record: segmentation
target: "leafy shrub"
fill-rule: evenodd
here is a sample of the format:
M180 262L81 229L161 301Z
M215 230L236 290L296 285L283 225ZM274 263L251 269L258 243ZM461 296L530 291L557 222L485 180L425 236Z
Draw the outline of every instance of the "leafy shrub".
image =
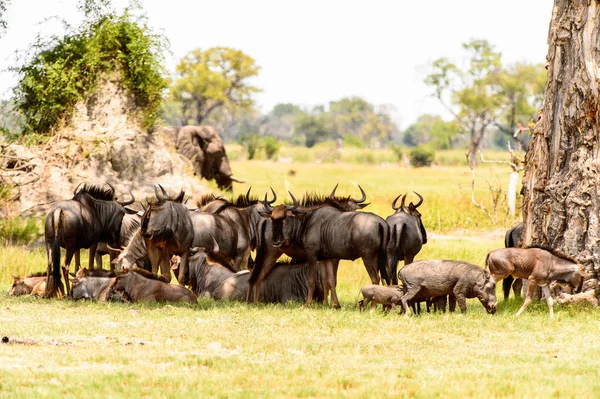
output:
M164 41L159 35L153 34L143 20L135 20L126 10L120 17L114 14L100 15L83 23L74 33L45 40L38 38L30 50L29 60L15 70L20 76L20 80L14 91L18 107L25 117L26 125L26 132L51 133L52 129L70 120L77 102L83 101L96 91L103 75L110 77L117 76L133 100L144 127L152 128L159 115L163 93L167 87L166 73L162 64L162 54L165 46Z
M38 224L38 220L32 218L25 220L18 218L8 218L0 221L0 241L8 241L14 243L28 244L41 236L41 230Z
M359 148L364 148L364 144L362 140L359 138L349 133L347 133L343 135L343 144L346 146L354 147Z
M254 159L257 151L261 148L261 139L257 134L253 133L248 135L241 138L241 143L247 153L248 160Z
M425 146L420 145L410 150L409 155L410 164L414 167L432 166L431 165L435 158L435 151L432 149Z
M263 145L267 159L274 159L277 155L279 152L281 147L281 143L276 138L271 136L268 136L263 138Z
M389 146L391 150L392 150L398 161L402 161L403 157L403 151L402 146L392 143L390 143Z

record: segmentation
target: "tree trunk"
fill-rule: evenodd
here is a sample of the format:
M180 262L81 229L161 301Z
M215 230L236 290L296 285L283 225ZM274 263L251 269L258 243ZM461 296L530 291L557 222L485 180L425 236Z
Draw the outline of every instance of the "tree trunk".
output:
M547 58L548 80L540 119L533 130L531 143L526 156L526 166L523 184L523 215L525 224L524 245L547 245L576 258L589 270L600 271L600 203L598 196L600 134L599 109L600 46L598 46L600 25L600 3L596 0L555 0L548 41L549 49Z

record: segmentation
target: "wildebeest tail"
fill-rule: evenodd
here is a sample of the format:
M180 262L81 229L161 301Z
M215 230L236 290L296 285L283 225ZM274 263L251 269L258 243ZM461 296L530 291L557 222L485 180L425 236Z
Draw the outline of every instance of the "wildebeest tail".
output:
M54 233L54 240L52 246L52 271L48 270L48 274L45 295L47 297L55 296L59 287L62 287L61 278L60 253L60 241L62 233L62 209L56 209L52 216L52 222Z
M377 260L379 270L382 278L386 283L386 284L390 285L390 278L387 272L387 246L389 238L388 233L385 228L388 226L380 223L378 227L379 229L379 244Z

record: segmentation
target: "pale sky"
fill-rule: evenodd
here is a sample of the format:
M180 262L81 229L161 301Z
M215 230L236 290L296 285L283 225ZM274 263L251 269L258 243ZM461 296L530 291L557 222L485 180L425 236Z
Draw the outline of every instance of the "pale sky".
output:
M349 0L306 0L302 1L230 0L191 1L175 0L142 0L151 28L167 36L173 53L166 55L166 67L172 74L179 59L191 50L222 46L239 49L253 58L261 68L254 84L264 91L255 97L262 112L268 112L277 103L292 103L304 106L324 104L349 96L358 96L375 105L391 105L395 108L394 119L403 130L423 113L443 114L443 108L430 96L431 90L423 82L432 61L440 57L447 57L460 64L463 59L462 44L472 39L486 39L501 53L504 64L517 62L544 63L548 47L547 38L553 0L511 0L499 1L477 0L432 0L426 1L382 0L361 1ZM46 18L57 14L72 24L78 24L83 17L76 10L77 0L12 0L7 11L8 32L0 40L0 98L10 98L10 89L16 82L14 75L3 70L14 64L14 52L19 49L27 49L38 33L62 32L57 23L39 23ZM113 4L120 10L128 1L113 0Z

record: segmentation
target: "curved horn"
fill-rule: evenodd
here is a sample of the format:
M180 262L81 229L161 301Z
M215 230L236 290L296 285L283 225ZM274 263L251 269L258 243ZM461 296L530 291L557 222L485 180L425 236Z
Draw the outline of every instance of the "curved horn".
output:
M164 196L164 198L170 200L170 197L167 191L159 184L158 185L160 188Z
M237 178L233 175L229 176L229 177L233 182L242 183L246 183L246 180L239 179Z
M405 208L405 203L406 195L405 193L402 197L400 207L403 211Z
M398 195L392 203L392 208L396 211L400 210L402 208L400 207L396 207L396 203L401 196L402 195Z
M361 192L362 196L362 198L358 200L355 200L355 202L360 203L364 202L366 199L366 194L360 185L358 185L359 188Z
M270 188L271 190L273 195L273 199L267 203L269 203L269 205L274 203L277 199L276 193L275 192L271 186Z
M288 191L288 192L291 197L293 201L293 205L289 206L287 206L287 209L291 211L296 210L298 207L299 206L297 201L296 199L291 192L292 191Z
M118 202L123 206L126 206L134 203L135 202L135 198L130 189L129 191L131 198L129 201Z
M336 190L339 184L338 182L332 191L329 198L332 199L334 198Z
M157 183L155 186L154 184L154 188L155 194L156 196L159 201L165 201L165 199L159 191L158 188L159 185Z
M80 182L73 192L74 196L76 196L79 188L79 187L84 183Z
M251 189L252 187L250 186L247 192L245 197L248 202L250 201L250 195Z
M265 194L265 197L263 203L264 206L267 211L267 212L271 213L273 210L273 208L271 207L269 202L267 198L267 194Z
M413 191L419 198L420 199L418 203L415 205L414 206L415 209L419 207L423 202L423 197L418 193Z
M113 197L116 192L115 188L107 181L104 182L110 187L113 192Z
M213 246L212 253L217 254L220 250L219 246L216 240L212 234L209 234L213 241Z

